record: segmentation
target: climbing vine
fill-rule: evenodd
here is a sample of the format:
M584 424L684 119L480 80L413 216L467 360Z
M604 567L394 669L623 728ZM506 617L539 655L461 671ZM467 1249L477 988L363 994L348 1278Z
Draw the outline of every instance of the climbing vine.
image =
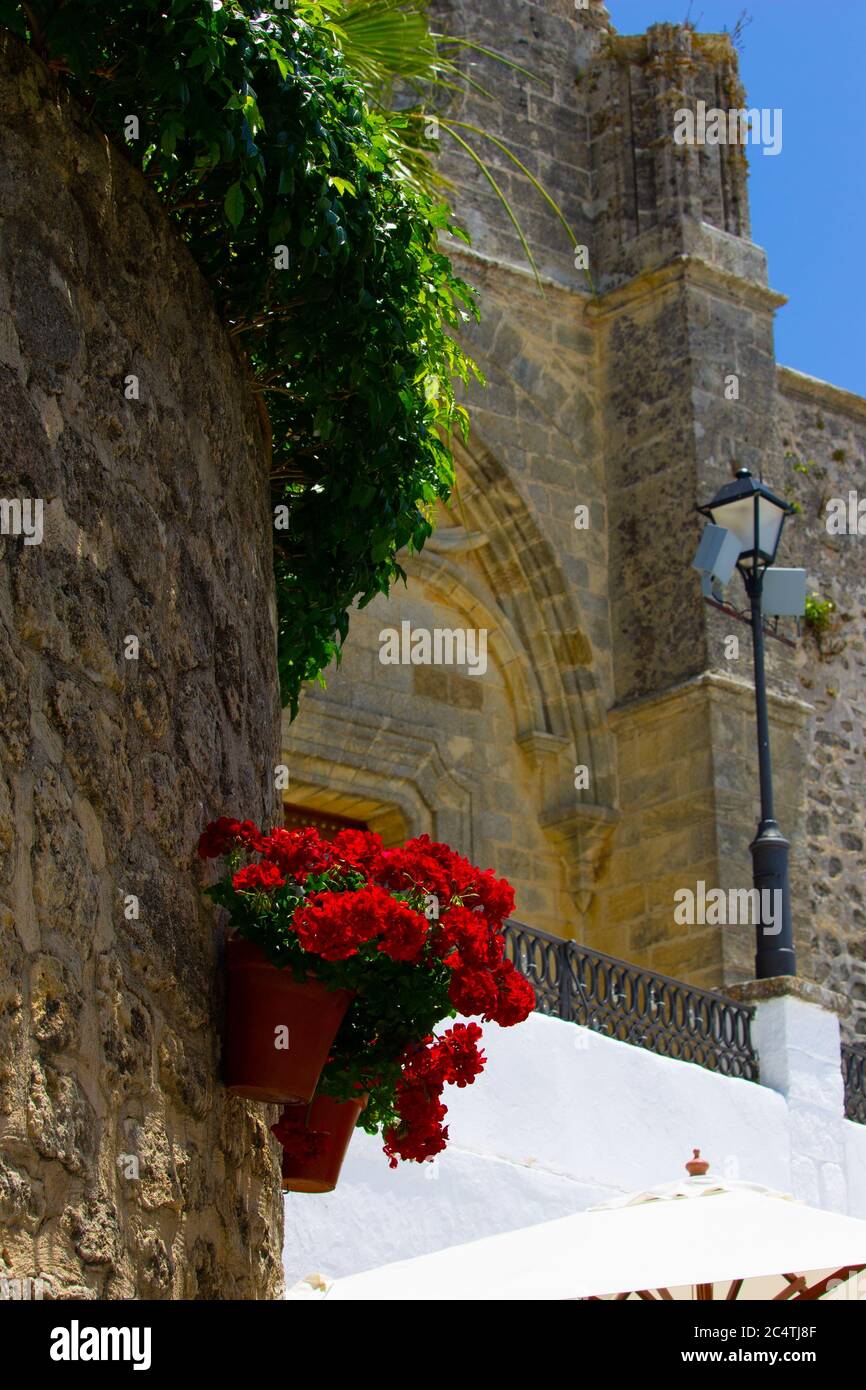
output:
M435 196L404 176L400 161L399 117L372 109L345 66L337 42L311 3L267 10L249 0L78 0L0 0L0 22L35 49L106 134L129 154L162 200L211 286L218 311L243 354L272 433L272 481L281 694L295 714L302 684L322 673L346 637L352 603L365 604L403 575L397 552L420 548L431 532L432 505L450 492L454 477L448 438L468 423L453 386L478 372L450 332L477 313L475 299L437 246L440 230L462 235Z

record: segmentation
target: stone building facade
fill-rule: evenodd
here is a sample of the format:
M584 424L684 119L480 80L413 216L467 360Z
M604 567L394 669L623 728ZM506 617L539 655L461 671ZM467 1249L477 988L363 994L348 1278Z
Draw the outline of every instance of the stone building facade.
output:
M440 0L441 26L505 51L539 80L478 61L500 99L468 113L504 139L553 194L589 258L590 286L557 219L493 145L486 151L527 232L543 278L542 294L526 269L516 235L477 169L443 141L443 161L474 246L454 252L482 299L483 322L467 336L489 386L472 394L472 438L458 449L458 488L425 552L407 561L408 585L354 616L343 662L279 732L266 445L243 371L215 317L206 287L142 181L16 43L0 44L0 398L0 497L45 499L43 542L0 536L0 1279L44 1278L51 1296L263 1298L279 1292L281 1228L277 1149L265 1109L230 1099L219 1084L219 940L192 861L201 824L228 808L265 821L273 814L273 765L289 764L288 815L368 823L391 841L425 830L513 879L524 922L683 978L718 987L751 975L751 931L673 926L674 888L749 884L747 843L757 810L748 630L704 603L689 561L700 531L694 508L744 462L801 503L783 552L836 607L828 630L792 645L769 642L780 821L792 838L801 970L849 997L848 1032L866 1032L863 896L864 564L857 537L827 535L825 502L854 488L863 463L866 402L775 364L771 320L783 299L769 288L763 254L749 239L745 160L737 149L673 147L672 112L684 103L740 100L735 57L726 39L668 26L621 38L596 0ZM487 634L484 663L382 664L382 632L418 629ZM738 661L724 654L732 629L742 636ZM724 398L729 374L739 376L739 400Z
M261 1298L279 1292L282 1224L278 1146L268 1132L269 1109L233 1099L219 1083L219 938L194 865L196 840L205 821L237 804L263 820L271 814L278 731L268 464L259 415L199 273L142 178L62 94L30 52L9 40L0 43L0 237L0 498L44 501L41 543L5 533L0 549L0 1299L21 1293L54 1298ZM126 397L129 376L138 377L138 399Z
M857 536L828 536L823 506L862 477L866 401L776 364L772 322L785 297L769 287L765 255L750 239L746 157L740 145L676 145L672 136L676 109L745 105L730 39L663 24L641 36L619 36L597 0L582 9L565 0L441 0L439 29L467 35L533 71L536 82L481 57L475 72L497 101L472 94L452 116L476 122L504 141L552 194L589 257L588 279L558 219L492 143L483 152L523 224L544 282L542 294L528 270L515 232L483 175L442 133L442 161L473 248L454 252L481 299L482 321L466 338L488 381L471 393L472 435L458 451L459 487L424 553L407 561L408 584L355 616L342 662L282 730L293 808L363 821L392 838L427 831L513 879L521 921L671 975L715 988L753 976L754 930L748 926L676 926L673 917L676 888L750 886L749 843L758 815L750 630L734 616L705 605L691 562L702 524L694 509L744 464L802 507L786 530L779 562L807 567L809 588L837 605L830 633L798 635L790 619L768 643L778 818L792 842L792 885L800 971L849 996L848 1035L866 1034L866 971L861 880L864 862L863 625L864 551ZM381 663L382 632L415 628L486 630L489 660L484 675L456 665Z

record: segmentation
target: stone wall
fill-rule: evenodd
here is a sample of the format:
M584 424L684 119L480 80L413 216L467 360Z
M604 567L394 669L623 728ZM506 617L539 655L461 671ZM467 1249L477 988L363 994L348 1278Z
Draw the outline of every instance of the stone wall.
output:
M431 6L439 32L462 36L507 58L512 67L476 51L470 54L476 89L462 97L449 94L444 99L448 117L473 123L504 144L556 199L581 242L588 242L594 215L589 116L584 78L589 61L605 43L610 23L604 5L595 0L579 12L570 0L435 0ZM541 273L571 287L584 284L583 272L575 270L571 244L558 218L501 147L459 128L457 133L480 153L516 212ZM476 162L444 129L440 135L442 169L460 190L456 208L477 253L502 265L526 265L525 251L493 188Z
M271 810L277 710L267 463L260 423L241 368L216 319L206 287L141 178L49 81L34 57L8 39L0 47L0 167L3 272L0 278L0 497L44 501L44 539L36 545L8 533L0 539L0 1277L43 1276L49 1297L259 1298L279 1292L281 1229L277 1148L267 1131L268 1111L229 1098L219 1083L220 944L195 863L196 836L208 818L236 808L265 820ZM125 380L139 379L139 399L126 399Z
M866 515L862 523L864 533L828 533L828 500L866 500L863 481L866 458L866 400L798 373L783 369L778 372L774 452L780 468L779 482L801 510L789 523L788 561L806 567L808 591L835 604L827 630L818 634L808 627L796 657L795 676L801 695L813 708L808 747L800 768L805 792L804 855L808 868L803 896L816 977L847 997L851 1010L842 1027L848 1038L866 1040L866 911L864 893L866 806Z

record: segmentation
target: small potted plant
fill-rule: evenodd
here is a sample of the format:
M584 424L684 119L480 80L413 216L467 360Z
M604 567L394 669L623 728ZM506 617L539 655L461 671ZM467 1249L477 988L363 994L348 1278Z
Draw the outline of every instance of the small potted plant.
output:
M228 986L225 1081L237 1094L287 1102L275 1132L284 1146L283 1185L305 1191L331 1190L355 1123L382 1136L389 1161L429 1159L445 1147L448 1135L442 1096L446 1084L469 1085L484 1066L478 1024L458 1022L437 1034L437 1025L462 1013L510 1026L525 1019L535 1006L534 990L504 955L503 923L514 907L511 886L426 836L386 849L378 835L349 829L324 842L314 829L261 833L252 823L222 820L206 828L198 851L205 857L225 857L226 873L208 892L228 911L233 934L227 945Z

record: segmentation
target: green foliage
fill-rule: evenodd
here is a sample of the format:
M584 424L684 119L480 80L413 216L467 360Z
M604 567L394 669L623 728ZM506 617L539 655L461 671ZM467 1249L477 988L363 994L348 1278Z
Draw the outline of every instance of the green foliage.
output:
M399 123L385 111L375 111L346 67L331 20L344 6L302 0L292 11L264 10L253 0L81 0L0 0L0 22L30 43L63 79L95 121L139 165L166 206L212 288L217 308L248 361L255 388L266 402L273 439L273 501L283 525L274 531L281 692L295 713L302 683L321 674L346 638L352 602L366 603L404 574L396 553L420 548L431 532L431 504L448 496L454 478L448 436L468 421L455 401L453 383L477 371L450 334L477 312L474 297L437 247L440 230L461 234L432 193L405 177ZM139 120L140 138L126 142L126 119ZM280 246L289 266L277 269Z
M823 635L831 625L832 616L835 611L835 604L830 599L822 599L818 593L812 592L806 597L805 614L805 624L818 636Z

